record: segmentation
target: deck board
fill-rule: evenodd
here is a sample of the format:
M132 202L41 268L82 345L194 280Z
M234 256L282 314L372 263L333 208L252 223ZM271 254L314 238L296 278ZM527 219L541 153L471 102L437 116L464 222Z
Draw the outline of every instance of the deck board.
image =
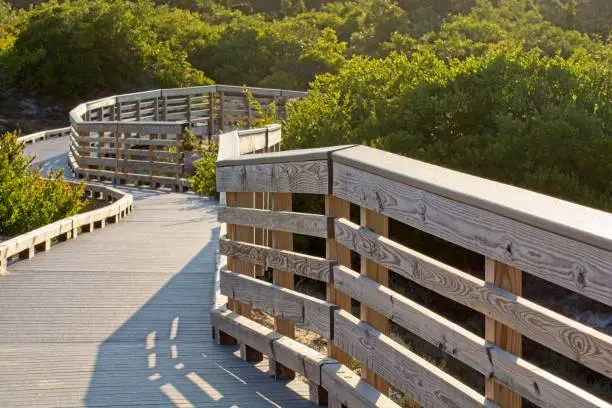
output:
M212 305L215 262L218 243L217 202L190 194L131 189L136 199L134 212L122 221L91 233L80 234L76 240L65 242L31 259L9 266L10 276L0 277L0 407L125 407L129 406L226 407L300 407L313 406L306 400L308 385L298 380L290 382L276 381L265 374L267 361L254 366L237 358L237 347L217 346L211 339L209 311Z

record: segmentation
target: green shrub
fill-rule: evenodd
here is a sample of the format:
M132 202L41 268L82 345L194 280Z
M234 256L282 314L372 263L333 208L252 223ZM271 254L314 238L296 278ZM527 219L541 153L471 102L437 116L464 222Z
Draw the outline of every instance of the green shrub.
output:
M218 146L212 142L203 153L203 157L194 162L195 174L188 180L192 189L199 194L206 196L217 196L216 185L216 163L218 152Z
M203 73L193 68L187 60L186 52L172 49L168 41L162 41L152 26L158 11L151 2L144 0L135 1L119 0L78 0L71 2L49 2L29 11L21 32L3 58L6 76L10 84L18 85L31 91L49 93L66 100L75 100L105 93L116 93L139 89L195 85L210 83Z
M66 217L77 214L86 206L86 201L82 199L84 190L84 183L76 188L63 181L61 172L54 172L46 178L41 178L40 170L27 168L33 159L23 156L24 145L18 141L15 134L7 133L0 141L0 236L15 236L32 230Z
M537 51L525 52L519 48L488 50L485 55L447 63L431 52L418 52L409 57L394 54L384 60L354 58L336 75L329 74L318 77L308 98L290 108L290 114L285 127L285 146L291 148L315 147L351 143L361 143L473 174L534 190L603 209L612 209L612 160L612 67L607 59L585 55L564 59L558 56L548 57Z

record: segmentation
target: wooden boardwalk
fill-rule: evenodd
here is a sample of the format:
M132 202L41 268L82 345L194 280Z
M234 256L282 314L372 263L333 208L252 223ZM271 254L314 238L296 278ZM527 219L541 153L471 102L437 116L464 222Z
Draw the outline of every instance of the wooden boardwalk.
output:
M212 305L214 273L218 243L217 202L193 195L147 190L131 190L135 199L134 212L119 223L79 236L31 259L9 266L10 276L0 277L0 407L112 407L139 406L300 407L309 406L307 385L299 380L291 382L276 381L264 374L267 362L255 366L237 358L237 347L218 346L212 341L209 311ZM50 153L49 158L57 160L59 156Z

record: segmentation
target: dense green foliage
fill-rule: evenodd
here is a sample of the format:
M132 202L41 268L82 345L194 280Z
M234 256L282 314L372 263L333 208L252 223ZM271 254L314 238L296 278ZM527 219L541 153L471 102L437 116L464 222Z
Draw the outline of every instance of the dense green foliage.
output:
M152 26L152 19L157 12L152 4L143 2L79 0L71 3L46 3L23 16L23 27L13 45L7 50L4 60L4 68L8 81L33 90L43 90L63 98L72 99L108 92L117 92L135 87L142 88L161 86L179 86L210 82L202 73L192 68L186 59L186 53L172 50L167 42L160 41Z
M536 51L525 53L518 49L489 51L485 56L452 61L449 65L430 52L416 53L409 58L404 55L395 54L383 60L356 58L346 65L338 75L323 75L318 78L308 99L295 106L285 128L289 147L309 147L359 142L470 173L487 177L603 208L612 208L612 186L610 182L612 149L612 74L610 65L602 65L591 57L579 56L566 60L560 57L543 57Z
M296 148L344 143L363 143L479 175L541 191L601 208L612 209L611 125L612 6L608 0L362 0L340 1L302 0L75 0L68 2L53 1L20 11L0 1L0 55L6 80L11 85L64 101L148 88L216 83L312 90L310 97L292 108L285 129L286 145ZM210 177L197 182L206 192L211 188ZM209 171L203 158L198 168Z
M24 145L17 141L17 137L13 133L8 133L0 139L0 236L6 237L24 233L66 217L77 214L85 207L86 203L82 198L85 186L75 188L63 181L61 173L54 173L44 180L37 169L28 169L31 159L23 155Z
M194 162L195 174L189 178L190 187L195 191L203 195L212 197L217 195L216 186L216 163L218 151L218 146L215 144L211 144L207 148L202 150L200 159Z

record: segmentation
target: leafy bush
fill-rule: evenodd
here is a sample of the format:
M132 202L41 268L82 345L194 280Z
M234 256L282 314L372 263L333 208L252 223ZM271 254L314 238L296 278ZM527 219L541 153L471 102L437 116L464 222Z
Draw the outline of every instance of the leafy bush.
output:
M23 29L3 59L6 75L9 83L34 91L49 93L68 100L91 97L103 93L115 93L141 88L184 86L210 83L203 73L193 68L187 60L187 54L183 51L172 50L169 43L159 40L152 23L157 16L155 7L150 1L104 0L78 0L73 2L59 3L55 2L45 3L29 12Z
M15 134L7 133L0 141L0 235L4 237L18 235L32 230L69 216L77 214L85 207L86 203L82 198L84 191L84 185L75 188L62 180L60 172L56 172L42 179L39 170L27 168L33 159L28 158L23 155L24 145L18 141Z
M410 57L394 54L384 60L361 58L352 59L337 75L323 75L316 80L308 98L292 107L285 128L285 144L289 149L352 143L361 143L477 175L520 186L604 209L612 209L612 184L609 176L612 172L612 98L612 64L606 59L583 55L567 59L543 56L537 51L525 52L518 48L490 50L484 56L451 61L450 65L430 52L417 52Z
M217 196L216 185L216 163L218 152L218 146L212 142L203 153L202 158L194 162L195 174L188 180L192 189L202 195L207 196Z

